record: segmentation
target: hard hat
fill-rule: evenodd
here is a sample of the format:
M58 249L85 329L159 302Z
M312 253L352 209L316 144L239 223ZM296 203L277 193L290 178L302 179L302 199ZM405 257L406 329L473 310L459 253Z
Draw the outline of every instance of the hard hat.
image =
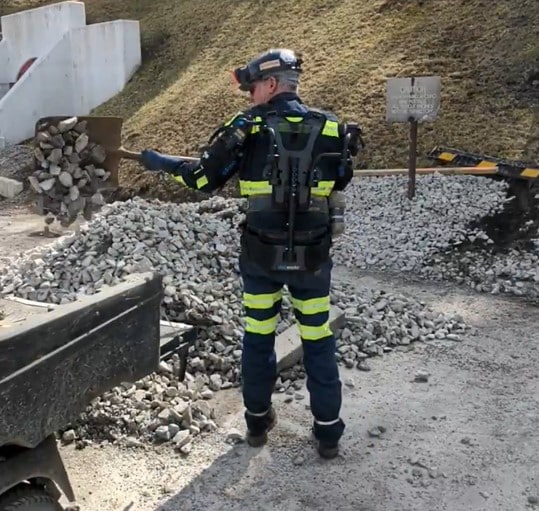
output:
M239 85L239 89L243 91L248 91L253 83L267 77L289 71L300 73L302 72L301 65L303 61L293 50L287 49L270 49L251 60L245 66L237 68L232 72L235 82Z

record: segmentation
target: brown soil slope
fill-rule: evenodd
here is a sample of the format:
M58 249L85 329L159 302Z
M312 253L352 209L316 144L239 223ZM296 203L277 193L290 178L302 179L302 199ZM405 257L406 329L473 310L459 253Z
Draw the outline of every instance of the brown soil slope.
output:
M385 121L385 82L388 77L437 74L442 77L443 92L441 113L437 122L420 127L419 157L422 164L429 163L424 157L434 145L448 145L472 151L519 159L538 160L539 150L539 2L532 0L359 0L196 0L86 0L88 22L122 18L141 20L144 65L123 92L98 109L97 113L125 116L125 143L133 149L149 147L177 154L194 155L217 124L246 105L246 98L232 91L229 70L268 47L287 46L301 51L305 58L305 71L301 87L302 99L314 106L333 110L345 120L357 120L364 126L368 147L362 162L370 167L406 166L408 133L403 125L388 125ZM125 165L122 175L124 183L146 194L150 185L164 187L144 178L133 166ZM53 2L46 0L7 0L0 14Z

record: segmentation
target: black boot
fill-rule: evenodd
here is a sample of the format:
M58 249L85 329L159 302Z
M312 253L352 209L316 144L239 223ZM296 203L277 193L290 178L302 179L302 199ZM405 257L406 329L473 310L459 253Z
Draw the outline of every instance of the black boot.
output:
M332 459L338 456L339 452L339 442L331 443L319 441L315 441L317 442L317 450L320 456L325 459Z
M252 447L260 447L266 444L268 437L268 432L275 426L277 419L273 407L271 407L269 411L263 416L255 416L245 411L245 417L248 429L247 434L247 443Z
M332 459L338 456L339 452L339 441L344 431L345 426L343 421L340 418L338 421L329 425L321 425L315 421L312 430L313 438L318 452L321 457L325 459Z

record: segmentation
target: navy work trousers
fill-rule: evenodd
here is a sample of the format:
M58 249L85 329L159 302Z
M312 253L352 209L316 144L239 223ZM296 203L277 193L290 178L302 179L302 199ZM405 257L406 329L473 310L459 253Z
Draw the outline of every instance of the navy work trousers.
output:
M267 272L241 256L240 269L244 287L243 302L246 319L242 358L242 372L243 394L248 429L257 429L256 421L261 419L271 406L276 376L275 333L279 318L283 286L288 285L303 345L303 361L307 375L307 387L310 395L311 409L314 419L313 433L318 440L331 443L338 441L344 430L344 424L339 415L342 401L341 386L335 353L336 349L334 336L329 326L331 260L315 273L283 272Z

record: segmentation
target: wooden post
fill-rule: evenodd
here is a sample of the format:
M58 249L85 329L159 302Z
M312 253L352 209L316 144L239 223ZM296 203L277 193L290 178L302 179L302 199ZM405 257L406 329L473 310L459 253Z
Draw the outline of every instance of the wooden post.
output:
M411 117L409 123L410 121L410 138L409 161L409 170L408 193L408 198L411 199L415 196L416 180L416 164L417 146L418 124L417 120Z

